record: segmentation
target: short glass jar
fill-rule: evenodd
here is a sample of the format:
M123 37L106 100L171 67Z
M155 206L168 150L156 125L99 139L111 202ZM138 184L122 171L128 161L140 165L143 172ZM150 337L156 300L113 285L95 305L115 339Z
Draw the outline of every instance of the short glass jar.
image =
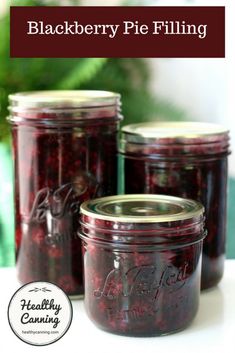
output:
M113 333L131 336L156 336L171 333L185 328L194 318L198 310L200 287L202 242L205 235L204 226L203 206L195 201L163 195L121 195L101 198L85 202L81 205L81 223L80 236L82 240L84 265L85 291L85 305L88 316L100 328Z
M117 192L117 135L120 118L120 96L111 92L95 91L42 91L14 94L10 96L10 115L9 120L12 125L13 147L15 174L15 217L16 263L20 282L25 283L40 280L48 281L57 284L69 295L74 296L83 294L83 276L80 239L77 235L79 221L78 217L80 204L87 199L113 194Z
M160 123L144 123L125 126L122 130L121 152L124 171L123 186L126 193L142 193L165 194L193 199L202 203L205 208L207 236L204 242L203 248L202 271L202 289L209 288L217 284L223 275L225 254L226 219L228 158L229 150L229 138L227 130L218 125L206 123L174 122Z

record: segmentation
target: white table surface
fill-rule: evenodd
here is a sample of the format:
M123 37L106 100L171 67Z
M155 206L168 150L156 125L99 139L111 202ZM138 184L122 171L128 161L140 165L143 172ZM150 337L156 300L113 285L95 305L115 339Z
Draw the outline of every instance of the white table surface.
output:
M48 346L40 347L31 346L23 342L14 335L10 328L7 318L7 308L11 297L18 288L20 287L16 279L14 268L0 268L0 275L1 284L0 299L0 353L8 352L23 353L38 351L42 352L71 353L75 352L98 353L157 353L161 352L166 353L170 352L175 353L203 353L214 352L226 353L235 352L235 260L227 260L226 262L224 278L218 286L201 294L200 307L197 316L191 326L185 330L178 333L162 337L146 338L133 338L114 335L102 331L95 327L86 316L82 300L73 301L73 319L72 324L68 332L57 342Z

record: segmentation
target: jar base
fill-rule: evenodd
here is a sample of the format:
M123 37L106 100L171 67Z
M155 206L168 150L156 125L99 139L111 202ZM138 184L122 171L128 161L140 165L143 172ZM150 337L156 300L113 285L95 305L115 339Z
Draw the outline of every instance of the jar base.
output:
M224 266L225 256L223 255L213 259L208 257L207 255L203 254L202 261L202 266L201 287L201 291L207 290L214 287L218 285L221 280L223 276L224 270Z
M34 282L42 281L43 282L48 282L52 284L56 285L63 290L68 297L72 300L79 300L84 299L84 291L83 286L79 287L81 288L77 290L77 294L69 294L65 289L61 288L56 281L49 280L49 279L44 277L30 278L30 280L27 280L20 275L19 271L16 272L18 272L16 276L17 278L17 280L20 286L22 286L29 283Z
M183 331L191 325L194 320L194 317L193 319L183 326L177 329L173 330L169 332L161 332L155 333L157 332L147 333L136 333L120 332L116 332L103 327L94 323L93 324L99 329L108 333L113 334L119 336L123 336L137 338L157 337L161 337L170 335L174 334L179 333L182 331Z
M84 298L84 294L79 294L77 295L68 295L69 299L72 300L83 300Z
M205 284L205 283L201 285L201 291L209 291L216 287L216 285L217 287L222 278L222 276L219 276L221 277L215 279L214 281L210 281L209 283Z

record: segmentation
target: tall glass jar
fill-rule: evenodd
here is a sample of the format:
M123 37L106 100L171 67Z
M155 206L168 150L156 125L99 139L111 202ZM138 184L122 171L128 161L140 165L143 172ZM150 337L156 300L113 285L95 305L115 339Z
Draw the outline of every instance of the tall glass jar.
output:
M79 221L78 217L80 204L85 200L100 196L115 194L117 190L117 135L120 118L120 96L111 92L97 91L42 91L14 94L10 95L10 115L9 120L12 125L13 147L15 178L15 221L16 263L20 282L25 283L38 280L44 280L57 284L69 295L75 296L83 293L83 274L81 252L81 243L77 233Z
M158 336L181 330L190 324L197 312L199 302L201 267L202 242L205 235L204 226L203 206L195 201L164 195L121 195L106 197L84 202L81 206L81 223L80 236L82 240L84 256L85 298L85 308L90 319L100 328L113 333L132 336Z
M220 126L207 123L174 122L160 123L146 123L129 125L122 128L121 152L123 165L125 171L123 186L126 193L149 193L166 194L194 199L200 202L205 206L206 224L208 235L203 246L202 273L202 290L217 285L223 274L225 254L227 183L227 160L229 145L228 131Z

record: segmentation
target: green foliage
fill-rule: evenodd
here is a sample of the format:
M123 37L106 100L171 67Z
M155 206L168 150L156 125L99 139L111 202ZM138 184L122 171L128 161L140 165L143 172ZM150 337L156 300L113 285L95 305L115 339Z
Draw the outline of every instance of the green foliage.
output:
M123 107L123 111L126 123L150 120L159 115L164 119L180 119L184 114L180 110L172 106L168 102L164 102L151 95L148 85L150 77L149 67L147 61L143 59L129 59L85 58L72 59L50 58L18 58L14 59L9 57L9 10L6 15L0 21L0 109L0 139L8 139L9 133L7 124L5 118L8 113L8 95L12 92L53 89L96 89L116 91L122 93ZM60 1L52 0L14 0L10 4L24 6L36 6L61 5ZM78 1L71 1L70 4L78 4Z
M55 88L59 89L63 89L67 90L72 89L76 87L80 87L83 84L87 85L85 84L88 82L92 80L92 78L96 76L96 75L106 62L108 60L105 58L100 58L96 59L90 58L88 58L84 60L77 60L76 66L69 72L67 76L58 83Z

